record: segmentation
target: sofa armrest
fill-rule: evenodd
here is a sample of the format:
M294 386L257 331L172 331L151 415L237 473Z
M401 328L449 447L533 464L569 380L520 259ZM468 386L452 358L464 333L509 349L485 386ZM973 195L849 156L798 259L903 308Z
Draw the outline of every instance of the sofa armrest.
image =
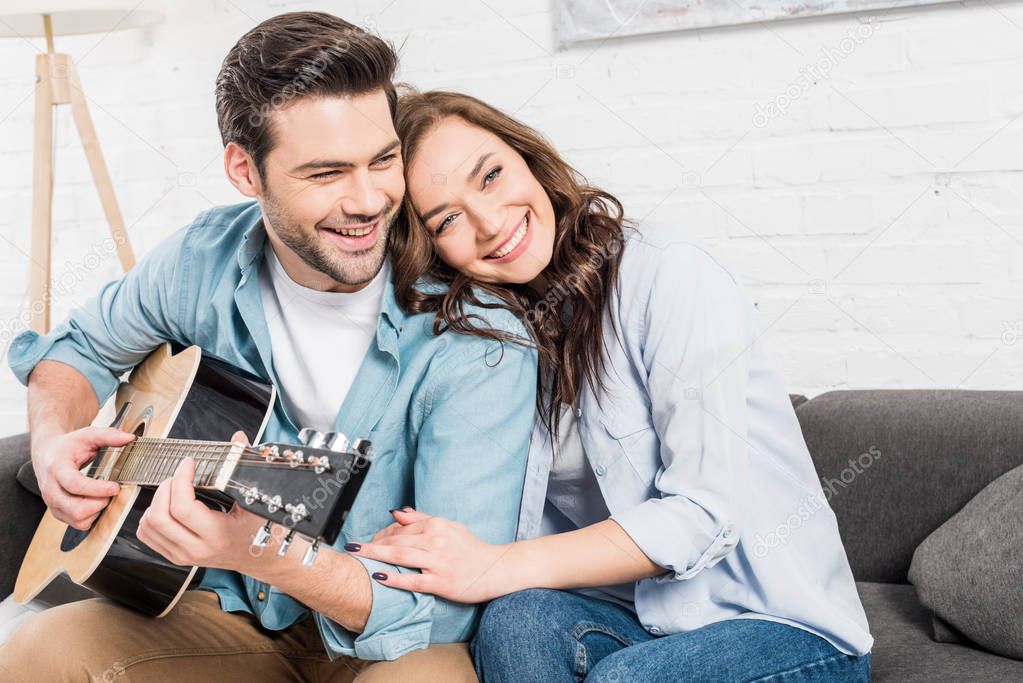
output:
M27 433L0 439L0 518L3 522L5 532L0 550L0 598L5 597L11 593L23 558L45 509L42 499L30 492L16 480L19 467L30 461L29 439Z

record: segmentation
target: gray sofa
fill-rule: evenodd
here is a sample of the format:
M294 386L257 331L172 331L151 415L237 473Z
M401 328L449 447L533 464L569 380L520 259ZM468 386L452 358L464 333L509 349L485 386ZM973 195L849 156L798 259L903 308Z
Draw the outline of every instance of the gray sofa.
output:
M994 391L852 390L827 392L810 400L798 395L791 398L828 499L837 516L842 537L875 640L872 670L876 681L1023 681L1023 662L995 655L967 645L934 642L930 614L920 603L906 576L916 547L995 478L1023 462L1023 392ZM0 554L0 597L9 594L22 556L43 508L39 500L25 488L34 484L26 467L18 484L14 476L28 454L24 435L0 441L0 509L6 522L5 547ZM82 594L65 586L51 593L51 601L64 601Z
M849 390L824 393L810 400L792 397L802 430L836 518L875 641L872 658L874 681L1002 682L1023 680L1023 662L998 656L967 645L934 642L930 612L921 605L907 575L916 547L999 475L1023 463L1023 391L905 390Z

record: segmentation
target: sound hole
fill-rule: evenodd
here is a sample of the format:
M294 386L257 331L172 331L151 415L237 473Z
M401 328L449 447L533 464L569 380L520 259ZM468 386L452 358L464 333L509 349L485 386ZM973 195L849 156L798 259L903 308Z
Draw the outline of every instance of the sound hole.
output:
M60 545L61 552L68 552L74 549L89 536L89 531L82 531L69 526L66 530Z

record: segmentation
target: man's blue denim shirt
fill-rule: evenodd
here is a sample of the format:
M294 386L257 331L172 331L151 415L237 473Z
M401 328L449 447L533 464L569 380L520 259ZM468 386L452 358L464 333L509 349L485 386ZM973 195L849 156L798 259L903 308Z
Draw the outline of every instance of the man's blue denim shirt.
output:
M514 539L523 486L530 428L534 415L537 364L535 350L451 332L432 334L433 314L406 315L395 301L393 282L387 282L375 337L336 419L334 430L373 441L376 457L334 548L350 541L365 541L393 521L388 510L409 504L426 513L461 521L484 541L503 544ZM266 234L258 204L248 203L209 210L159 245L122 279L107 284L98 295L47 336L25 331L12 342L8 363L23 384L39 360L50 359L72 365L88 378L101 405L114 392L120 376L165 341L199 345L204 351L276 383L269 335L259 293L259 274ZM314 614L330 657L345 655L371 660L392 659L431 643L469 640L476 625L477 608L372 583L373 605L365 630L358 635L319 614ZM307 615L308 608L278 590L232 571L207 570L202 587L216 590L224 610L253 612L267 629L282 630ZM278 400L262 440L296 442L298 430ZM472 309L492 327L525 337L521 322L504 309ZM358 557L369 573L415 571ZM304 571L296 559L295 572Z

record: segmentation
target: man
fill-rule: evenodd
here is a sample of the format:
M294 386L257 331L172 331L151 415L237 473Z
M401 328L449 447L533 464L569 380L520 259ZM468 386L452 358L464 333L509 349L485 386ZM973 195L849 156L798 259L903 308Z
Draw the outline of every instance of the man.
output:
M370 437L378 454L335 546L367 539L392 521L387 510L410 504L432 514L458 519L490 542L511 542L518 510L535 395L536 354L520 346L432 331L433 314L407 315L395 302L386 248L388 232L405 194L400 147L393 125L395 53L383 41L329 14L302 12L273 17L243 36L226 57L217 81L217 108L228 178L252 203L212 209L157 247L137 267L47 336L25 333L12 344L9 363L28 388L32 462L44 499L57 519L87 530L118 485L86 478L77 471L100 447L125 445L132 437L114 429L86 427L115 387L117 377L166 340L194 345L275 383L281 394L263 438L293 443L302 426ZM215 512L196 501L191 484L193 465L188 459L158 490L140 525L138 538L177 564L209 566L200 591L191 591L165 619L150 620L100 598L58 607L31 618L0 651L0 669L24 680L115 680L353 680L356 675L412 680L474 678L464 646L435 647L411 655L415 667L387 662L432 644L468 641L475 625L475 608L382 586L370 576L408 570L336 552L322 551L311 569L300 566L301 546L280 559L272 546L255 557L249 545L262 520L244 511ZM525 336L524 328L506 312L485 310L488 324Z

